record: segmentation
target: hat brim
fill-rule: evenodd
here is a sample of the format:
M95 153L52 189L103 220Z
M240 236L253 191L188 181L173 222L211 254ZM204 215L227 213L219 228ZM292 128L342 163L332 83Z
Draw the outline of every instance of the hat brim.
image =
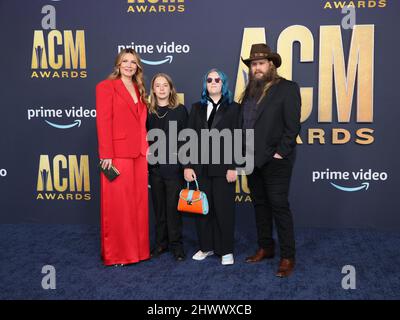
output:
M280 67L282 62L281 57L278 53L272 53L267 56L268 57L252 58L244 59L241 57L242 62L248 67L250 67L251 62L254 61L259 60L266 59L273 62L276 68L278 68Z

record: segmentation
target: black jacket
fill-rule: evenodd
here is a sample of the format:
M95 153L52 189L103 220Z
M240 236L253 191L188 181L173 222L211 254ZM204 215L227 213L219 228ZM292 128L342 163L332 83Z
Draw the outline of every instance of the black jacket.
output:
M272 159L273 155L277 153L283 157L293 162L295 157L296 138L300 131L301 99L299 87L297 83L282 78L278 83L271 86L266 95L260 102L257 107L256 120L254 126L254 153L255 159L254 163L256 167L261 167ZM241 108L240 117L240 123L243 124L243 108Z
M179 161L178 157L178 164L169 164L169 154L170 152L168 143L170 134L169 129L169 122L176 121L177 127L177 134L179 134L179 131L187 127L188 113L186 107L180 104L179 106L174 109L169 109L168 113L163 120L164 120L164 128L161 129L165 132L166 138L166 157L167 163L163 164L149 165L149 169L150 173L157 173L161 175L165 178L174 178L183 177L183 169ZM148 131L152 129L156 128L156 123L157 119L155 114L152 113L148 115L147 122L146 126ZM182 142L177 141L177 153ZM155 142L153 141L149 141L149 146Z
M199 138L198 163L190 163L182 167L187 168L193 168L197 176L225 176L229 168L233 170L237 167L234 161L233 152L232 152L231 161L224 158L224 138L220 139L220 160L219 164L212 164L211 161L211 143L209 144L210 154L209 164L201 164L201 145L207 143L207 141L202 141L201 136L201 129L208 129L207 118L207 106L198 102L193 104L189 117L188 124L188 128L195 130ZM232 137L232 151L234 147L233 130L238 128L240 108L238 104L234 102L230 104L226 101L223 101L219 107L215 115L212 125L210 129L216 129L220 131L227 128L231 133Z

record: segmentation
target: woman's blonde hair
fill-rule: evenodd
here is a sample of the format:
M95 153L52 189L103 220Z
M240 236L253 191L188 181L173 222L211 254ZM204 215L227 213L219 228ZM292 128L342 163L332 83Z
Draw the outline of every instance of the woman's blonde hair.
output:
M150 101L148 105L149 112L152 113L157 113L157 98L154 91L154 84L156 79L160 77L164 78L168 83L170 88L169 103L168 108L172 109L176 108L179 104L178 97L177 93L171 78L170 76L164 73L157 73L152 79L151 83L150 94Z
M133 82L137 85L140 95L142 102L147 103L146 98L146 91L144 83L143 69L140 57L134 49L128 48L120 51L115 60L113 72L109 75L107 79L117 79L121 78L120 67L124 54L131 54L135 57L137 64L137 70L132 77Z

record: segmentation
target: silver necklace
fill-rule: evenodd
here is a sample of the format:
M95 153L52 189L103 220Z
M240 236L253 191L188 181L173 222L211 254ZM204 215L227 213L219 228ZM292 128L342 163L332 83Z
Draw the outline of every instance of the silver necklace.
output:
M158 118L161 119L163 118L168 114L169 110L165 112L163 116L159 116L157 110L155 113Z

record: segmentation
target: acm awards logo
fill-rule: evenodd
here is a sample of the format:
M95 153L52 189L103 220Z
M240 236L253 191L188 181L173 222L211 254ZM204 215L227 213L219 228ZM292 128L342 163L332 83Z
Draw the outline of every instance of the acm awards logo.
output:
M86 63L85 30L65 30L61 31L56 29L56 10L54 6L50 5L44 5L41 11L44 15L41 22L42 30L34 30L31 64L31 78L49 78L53 79L60 78L87 78Z
M127 13L181 13L185 11L185 0L127 0L128 6Z
M301 63L308 70L312 70L311 62L318 67L318 80L313 86L300 88L302 101L301 112L302 129L297 139L297 144L320 145L342 145L350 143L361 145L370 145L375 141L373 124L374 120L374 75L375 27L374 24L354 25L351 36L350 47L346 56L342 35L341 25L320 26L319 34L314 34L306 26L298 25L289 26L282 31L278 37L276 47L284 62L278 70L279 74L289 80L294 79L301 85L297 75L293 75L293 63ZM265 28L244 28L241 52L240 56L245 57L249 56L251 43L266 43ZM235 92L235 100L239 100L247 81L248 68L239 59L239 64ZM295 42L299 42L300 54L300 61L294 61L293 50ZM319 39L319 46L315 44L314 38ZM312 125L306 124L310 118ZM314 99L315 95L317 102L315 106ZM317 119L317 124L315 124L313 119Z
M358 9L368 8L366 9L386 8L387 6L387 0L363 0L349 1L335 0L333 1L329 0L329 1L325 0L324 2L323 0L324 7L322 8L327 9L342 9L346 7L352 7Z
M81 155L78 162L78 155L70 155L66 156L60 154L55 156L51 159L48 155L40 155L37 180L37 191L36 200L91 200L90 187L89 160L89 155Z

